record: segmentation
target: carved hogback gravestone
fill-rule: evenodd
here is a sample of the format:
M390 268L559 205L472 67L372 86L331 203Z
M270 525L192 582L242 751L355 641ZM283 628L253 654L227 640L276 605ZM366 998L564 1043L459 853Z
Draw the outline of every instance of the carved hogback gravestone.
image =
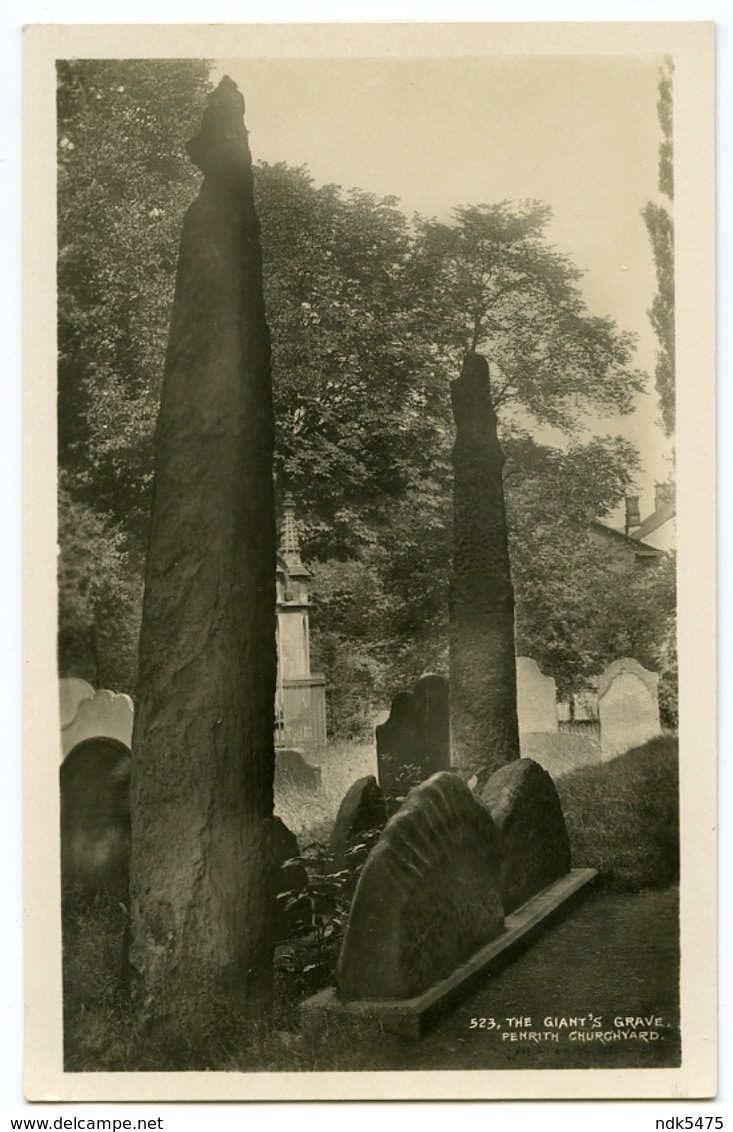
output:
M341 802L329 843L329 850L333 857L336 868L343 868L347 861L346 852L361 835L384 828L387 818L387 812L384 794L372 775L358 779L349 789Z
M485 943L502 933L504 920L500 896L500 866L498 836L488 810L477 801L460 777L446 770L411 790L400 811L389 821L363 869L352 902L337 971L337 994L344 1000L410 998L438 981Z
M601 738L601 756L603 760L608 760L659 735L661 731L658 700L658 675L646 669L633 658L621 658L608 666L598 681L598 697Z
M60 768L61 804L61 842L62 876L64 887L78 885L88 894L104 891L115 892L124 897L128 886L130 843L130 808L129 803L130 751L122 742L108 738L85 739L70 751Z
M559 798L551 776L537 763L530 759L522 758L501 768L490 778L480 794L480 799L490 812L499 834L502 858L501 869L501 888L504 911L509 914L530 898L570 871L571 863L569 841Z
M434 674L425 674L419 678L411 692L400 692L393 699L389 719L375 728L380 786L391 801L405 794L411 786L450 766L450 749L448 684L444 677Z

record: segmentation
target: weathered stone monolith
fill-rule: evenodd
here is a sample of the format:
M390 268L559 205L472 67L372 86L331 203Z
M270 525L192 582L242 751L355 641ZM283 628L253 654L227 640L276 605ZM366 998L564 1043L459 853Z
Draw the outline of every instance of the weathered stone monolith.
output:
M263 300L262 264L243 97L227 77L209 97L200 132L188 144L189 155L205 176L199 193L184 220L155 448L155 474L140 648L139 679L132 756L131 958L144 1020L164 1032L184 1033L189 1044L209 1032L220 1010L259 1018L271 1005L275 910L272 869L268 864L268 822L273 811L276 540L272 474L273 422L269 335Z
M450 600L450 714L453 764L483 781L499 767L519 757L514 636L514 601L507 542L507 531L502 476L503 456L497 435L497 421L491 398L488 363L483 356L473 353L466 356L460 377L452 382L451 394L456 433L452 456L454 469L454 550Z

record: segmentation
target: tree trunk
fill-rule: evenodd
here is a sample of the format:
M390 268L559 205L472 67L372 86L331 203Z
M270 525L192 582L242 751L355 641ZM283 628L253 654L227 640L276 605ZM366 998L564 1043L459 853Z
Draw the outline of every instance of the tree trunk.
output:
M184 220L156 443L155 476L141 634L137 704L132 756L131 963L136 975L143 1021L170 1034L202 1035L223 1011L261 1018L271 1006L274 894L267 850L267 830L273 807L274 747L276 543L272 475L273 423L269 333L265 317L258 221L254 210L251 161L243 119L244 99L227 77L210 97L199 134L188 145L189 153L206 177Z
M501 766L519 757L514 629L514 600L510 572L502 476L503 458L496 431L496 416L491 400L488 365L484 357L473 352L466 357L460 377L452 382L451 392L456 434L452 457L454 468L454 551L450 601L450 704L452 761L469 775L476 773L482 781Z

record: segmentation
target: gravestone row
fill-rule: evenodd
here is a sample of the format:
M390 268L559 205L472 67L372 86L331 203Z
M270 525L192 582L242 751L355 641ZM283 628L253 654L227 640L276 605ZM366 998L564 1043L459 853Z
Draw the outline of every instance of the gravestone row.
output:
M337 994L343 1001L411 999L444 978L483 946L504 932L504 918L571 871L570 846L559 799L551 776L531 759L518 759L496 771L476 797L457 772L441 771L412 789L399 810L388 821L362 869L350 909L337 970ZM373 812L378 812L373 778L354 783L341 808L352 813L368 793Z

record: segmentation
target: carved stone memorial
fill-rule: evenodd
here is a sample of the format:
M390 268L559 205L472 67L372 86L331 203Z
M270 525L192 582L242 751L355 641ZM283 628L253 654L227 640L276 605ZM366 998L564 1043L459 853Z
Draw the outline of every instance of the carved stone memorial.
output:
M450 744L448 684L445 678L436 674L425 674L419 678L411 692L400 692L393 699L389 718L375 728L380 785L391 801L403 794L413 785L450 766Z
M454 546L450 601L450 718L453 761L468 775L477 774L482 781L504 764L519 757L514 634L514 598L510 572L502 472L504 459L497 435L497 420L491 397L488 363L483 356L473 353L466 356L460 376L452 382L451 393L456 430L452 456L454 471Z
M620 658L607 667L598 681L598 697L601 738L601 759L608 760L659 735L661 731L658 700L658 675L646 669L633 658Z
M90 738L79 743L67 756L60 768L61 806L61 845L62 879L65 890L78 885L88 896L103 891L117 893L121 899L126 897L128 885L130 844L130 808L129 803L130 751L123 743L111 738Z
M500 864L498 835L488 810L476 800L460 777L445 770L411 790L398 814L392 816L361 872L349 915L337 971L337 994L344 1000L410 998L440 980L483 945L503 932L504 918L500 895Z
M507 915L571 870L570 845L559 798L552 778L539 764L530 759L523 758L499 769L488 781L481 792L480 799L488 808L499 834L502 860L501 867L501 890L504 910Z

